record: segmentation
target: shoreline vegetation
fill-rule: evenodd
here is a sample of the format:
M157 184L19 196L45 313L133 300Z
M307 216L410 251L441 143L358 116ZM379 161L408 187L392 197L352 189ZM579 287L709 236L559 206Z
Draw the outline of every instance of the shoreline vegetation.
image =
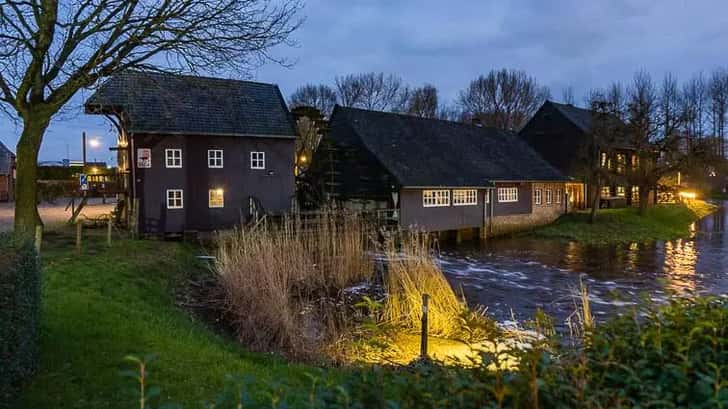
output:
M691 226L695 222L717 210L716 205L700 200L692 200L683 204L658 205L648 209L646 215L640 216L637 208L603 209L599 210L594 224L589 224L589 211L579 211L562 217L552 224L537 229L526 234L541 238L549 238L573 241L589 245L599 245L622 244L637 242L650 242L658 240L669 240L690 237L692 233Z

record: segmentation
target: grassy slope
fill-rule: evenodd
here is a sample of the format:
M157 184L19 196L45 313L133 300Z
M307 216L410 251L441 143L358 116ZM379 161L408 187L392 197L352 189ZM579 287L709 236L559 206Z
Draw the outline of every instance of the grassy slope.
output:
M645 216L640 217L636 208L608 209L598 210L596 224L588 224L589 212L585 211L572 214L563 217L553 224L536 230L534 234L539 237L560 238L597 245L602 244L636 242L644 242L656 240L665 240L688 236L690 232L690 225L697 220L709 214L715 210L715 206L701 201L694 201L689 205L661 205L650 208Z
M111 250L106 249L103 239L89 240L85 255L75 256L71 236L54 235L46 239L43 252L44 272L41 359L38 372L21 397L21 408L128 408L132 406L130 380L120 378L119 373L124 355L154 353L158 357L151 367L151 382L162 386L163 396L169 396L186 407L201 407L200 402L212 400L221 391L226 374L252 374L262 381L267 379L303 382L306 367L293 365L265 355L245 353L232 342L218 336L174 306L173 289L187 281L193 251L181 243L119 240Z

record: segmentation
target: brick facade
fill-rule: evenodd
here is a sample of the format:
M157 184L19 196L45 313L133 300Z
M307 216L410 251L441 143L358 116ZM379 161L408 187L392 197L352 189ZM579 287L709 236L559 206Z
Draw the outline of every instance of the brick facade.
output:
M524 214L502 215L496 215L491 222L491 235L495 236L530 230L536 227L551 223L567 212L567 206L564 183L533 183L531 187L531 194L532 212ZM541 203L536 203L537 191L541 191ZM546 191L551 191L551 199L549 204Z

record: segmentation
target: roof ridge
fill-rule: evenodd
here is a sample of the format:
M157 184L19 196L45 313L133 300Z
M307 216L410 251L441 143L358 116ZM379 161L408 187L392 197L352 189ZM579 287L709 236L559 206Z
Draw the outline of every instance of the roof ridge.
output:
M246 80L234 78L229 78L217 77L206 75L175 73L159 71L137 70L127 70L121 74L134 73L146 75L154 75L172 77L180 78L199 79L210 80L222 82L234 82L270 86L279 88L278 84L258 81Z

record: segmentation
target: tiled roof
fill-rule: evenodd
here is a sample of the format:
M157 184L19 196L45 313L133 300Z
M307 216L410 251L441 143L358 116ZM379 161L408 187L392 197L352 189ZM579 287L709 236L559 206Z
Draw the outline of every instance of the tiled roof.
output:
M532 181L569 180L545 161L514 133L487 127L482 127L455 122L422 118L413 116L341 107L337 106L332 114L330 139L335 143L352 144L361 142L397 180L403 186L417 187L436 186L486 186L495 181Z
M235 135L281 137L295 137L295 126L277 85L246 81L134 71L126 71L111 77L85 102L87 113L105 113L122 111L128 119L127 130L132 133L153 133L207 135Z
M0 174L7 175L12 172L12 159L16 155L0 141Z

